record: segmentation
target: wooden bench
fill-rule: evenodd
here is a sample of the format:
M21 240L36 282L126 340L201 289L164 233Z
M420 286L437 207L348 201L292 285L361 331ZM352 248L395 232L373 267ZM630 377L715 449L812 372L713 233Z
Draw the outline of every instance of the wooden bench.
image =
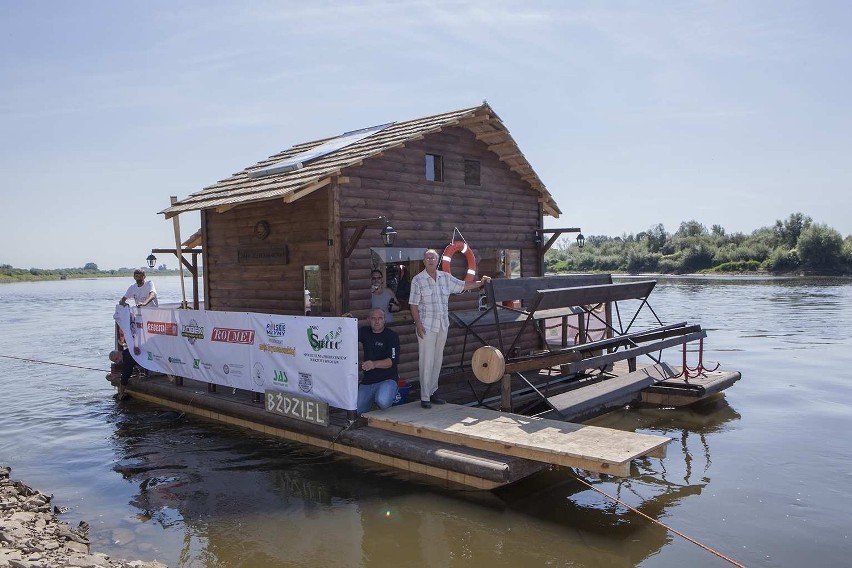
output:
M608 274L576 274L572 275L561 275L510 279L506 278L492 279L485 289L489 306L501 305L505 301L520 300L523 305L528 307L535 298L536 294L539 290L545 290L583 286L612 284L612 277Z

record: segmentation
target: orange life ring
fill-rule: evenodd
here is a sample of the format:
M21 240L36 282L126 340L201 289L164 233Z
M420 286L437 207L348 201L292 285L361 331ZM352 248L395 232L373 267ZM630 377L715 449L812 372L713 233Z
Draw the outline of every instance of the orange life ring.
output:
M441 262L441 271L450 272L451 259L456 253L460 253L464 254L467 261L467 273L464 279L465 282L471 282L475 281L476 275L476 262L474 254L471 248L464 241L454 241L444 249Z

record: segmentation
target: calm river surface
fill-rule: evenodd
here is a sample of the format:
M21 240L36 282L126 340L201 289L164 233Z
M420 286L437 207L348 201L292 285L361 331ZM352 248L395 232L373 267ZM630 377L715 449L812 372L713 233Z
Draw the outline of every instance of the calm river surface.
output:
M54 504L70 508L62 517L73 527L82 519L90 523L93 549L120 558L158 560L172 567L383 566L727 566L727 562L583 486L564 470L553 470L496 493L457 491L399 480L391 470L163 411L140 402L117 403L104 377L112 341L113 307L131 279L96 279L0 285L0 464L12 466L12 476L55 496ZM698 321L709 331L706 358L742 372L743 378L721 399L698 408L675 410L626 410L598 419L595 424L673 437L666 458L641 460L628 480L606 479L595 486L748 567L849 566L852 559L852 284L851 280L662 278L650 301L664 322ZM177 301L181 295L178 277L154 278L163 301ZM28 362L7 357L60 362L82 369Z

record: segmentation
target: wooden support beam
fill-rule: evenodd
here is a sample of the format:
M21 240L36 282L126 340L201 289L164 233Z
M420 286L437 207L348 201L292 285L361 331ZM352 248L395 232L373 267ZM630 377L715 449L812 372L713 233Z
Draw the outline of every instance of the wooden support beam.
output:
M518 149L516 144L512 141L503 142L496 144L488 145L487 148L489 151L499 153L505 150Z
M309 194L330 184L331 180L331 177L327 177L308 186L303 187L296 191L286 194L282 200L286 203L291 203Z
M517 153L513 153L504 155L498 155L498 159L501 161L505 162L509 160L520 158L524 158L524 157L523 153L519 152L515 152Z
M460 119L456 122L460 126L464 126L491 121L491 116L487 114L475 116Z
M476 140L484 140L487 138L496 138L497 141L505 141L508 137L508 133L503 131L495 130L490 131L481 133L475 135Z
M223 213L232 209L238 205L236 204L228 204L230 205L225 205L217 207L214 210L218 213Z
M340 222L341 228L350 228L354 227L357 229L350 239L345 248L343 254L344 259L348 258L353 253L354 249L367 227L384 227L388 222L387 217L381 216L376 218L344 220Z
M511 378L511 374L505 374L501 380L501 410L504 412L512 412Z

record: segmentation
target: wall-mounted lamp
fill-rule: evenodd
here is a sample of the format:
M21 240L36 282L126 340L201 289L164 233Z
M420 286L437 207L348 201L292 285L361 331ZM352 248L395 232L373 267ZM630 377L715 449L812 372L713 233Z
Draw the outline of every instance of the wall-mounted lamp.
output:
M385 246L392 246L395 238L397 234L397 232L391 225L389 221L386 226L382 229L381 233L381 237L383 242Z
M154 268L157 260L153 253L146 258L146 261L149 268Z
M585 243L585 238L583 234L579 233L576 238L576 241L579 248L583 248L583 247Z

